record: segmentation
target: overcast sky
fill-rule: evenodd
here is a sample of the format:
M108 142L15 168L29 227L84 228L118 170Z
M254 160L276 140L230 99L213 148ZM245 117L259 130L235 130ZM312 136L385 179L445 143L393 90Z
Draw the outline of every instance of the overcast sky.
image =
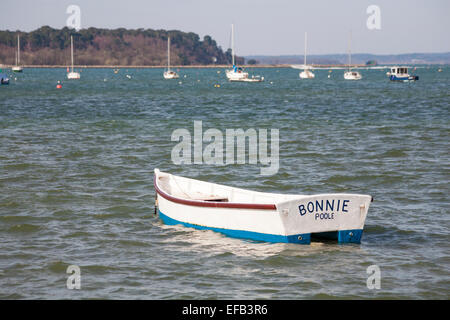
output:
M223 49L229 48L231 23L235 25L235 46L237 55L270 55L303 54L304 46L304 32L308 31L308 54L346 53L350 29L352 34L352 52L357 53L391 54L421 52L450 52L450 0L314 0L308 1L290 0L110 0L1 0L0 30L32 31L46 24L57 29L64 27L69 16L66 12L67 7L72 4L80 6L81 12L81 28L95 27L102 28L142 28L178 30L197 33L202 37L207 34L214 38ZM370 15L366 11L370 5L377 5L380 9L381 30L370 30L366 23Z

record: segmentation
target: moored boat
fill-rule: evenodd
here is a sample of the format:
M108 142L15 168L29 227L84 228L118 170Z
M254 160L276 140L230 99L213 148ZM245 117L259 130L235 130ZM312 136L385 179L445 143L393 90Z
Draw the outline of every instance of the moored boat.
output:
M344 73L344 79L347 80L358 80L362 79L362 77L360 73L356 71L353 71L349 70Z
M314 73L306 68L305 67L304 71L302 71L299 75L300 78L303 79L311 79L315 78L315 77Z
M309 244L312 237L336 239L340 243L360 243L366 217L372 197L368 195L350 194L331 194L301 195L265 193L236 188L177 176L155 169L154 184L156 195L156 211L164 223L170 225L180 224L189 227L205 230L212 230L233 237L260 241Z
M348 48L348 69L344 74L344 79L347 80L358 80L362 79L362 78L361 74L357 71L352 71L351 68L351 32L350 34Z
M1 69L0 72L0 85L8 85L9 83L9 79L7 75L2 73L1 74Z
M386 73L391 81L410 82L419 80L419 76L414 75L410 75L408 72L408 67L404 66L393 66L395 67L391 67L390 72Z
M74 72L74 62L73 45L73 36L71 36L71 72L68 72L67 75L67 79L71 80L75 80L80 79L80 73L76 72Z
M304 56L304 63L303 65L304 71L303 71L299 73L299 77L302 79L311 79L315 78L314 72L310 71L311 67L307 66L306 62L307 50L307 32L305 32Z
M249 73L245 71L242 67L235 66L234 40L234 26L232 23L231 28L232 26L231 34L232 54L231 52L232 60L232 68L227 70L225 70L225 72L227 79L231 82L260 82L264 81L264 77L258 76L260 75L256 76L249 77Z
M164 79L178 79L179 77L179 75L174 71L170 69L170 37L168 37L168 66L166 71L164 71L163 75Z
M17 46L16 61L16 65L11 68L11 69L13 72L17 72L19 73L23 72L23 69L21 65L20 67L20 37L18 34L17 39Z
M244 68L234 66L232 70L226 70L226 75L229 81L232 82L260 82L264 81L264 77L262 77L258 75L249 77L249 74L242 69Z

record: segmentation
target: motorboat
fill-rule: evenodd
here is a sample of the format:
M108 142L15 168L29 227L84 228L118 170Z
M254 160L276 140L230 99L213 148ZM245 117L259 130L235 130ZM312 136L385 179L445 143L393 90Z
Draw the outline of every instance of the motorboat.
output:
M386 73L391 81L408 82L416 81L419 80L419 76L415 75L410 75L408 72L408 67L404 66L394 66L390 68L390 72Z

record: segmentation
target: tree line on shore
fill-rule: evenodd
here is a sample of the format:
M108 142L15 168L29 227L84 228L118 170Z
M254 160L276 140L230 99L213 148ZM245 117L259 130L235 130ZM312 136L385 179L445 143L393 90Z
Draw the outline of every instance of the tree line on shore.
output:
M82 29L78 31L65 27L61 29L55 29L48 26L44 26L36 30L29 32L0 31L0 64L12 65L16 62L17 42L17 36L20 35L20 59L22 65L70 65L70 35L74 38L75 65L107 65L152 66L165 65L167 61L167 38L171 37L171 65L200 65L231 64L231 49L225 51L207 34L202 41L196 33L173 30L168 31L164 30L140 29L133 30L121 28L117 29L104 29L94 28ZM238 56L235 63L244 65L244 58Z

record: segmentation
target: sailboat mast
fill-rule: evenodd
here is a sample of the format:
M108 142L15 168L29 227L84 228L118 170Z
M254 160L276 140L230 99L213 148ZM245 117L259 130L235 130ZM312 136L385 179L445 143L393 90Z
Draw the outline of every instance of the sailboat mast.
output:
M168 37L168 71L170 71L170 37Z
M17 65L21 64L20 63L20 35L18 35L18 46L17 61Z
M74 62L73 57L73 36L71 36L71 63L72 73L73 71L73 66Z
M232 45L232 64L233 66L235 65L235 61L234 44L234 24L231 25L232 29L231 39Z
M350 32L348 44L348 68L350 71L351 61L351 30Z
M306 60L307 44L307 32L305 32L305 40L304 51L305 49L304 54L304 66L306 66Z

